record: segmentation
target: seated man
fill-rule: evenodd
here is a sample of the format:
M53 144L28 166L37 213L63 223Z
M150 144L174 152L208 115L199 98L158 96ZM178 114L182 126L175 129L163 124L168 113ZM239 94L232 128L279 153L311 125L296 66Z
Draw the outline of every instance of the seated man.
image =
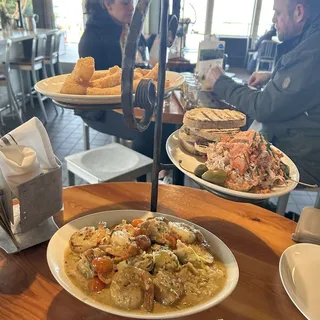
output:
M273 21L276 25L279 39L284 42L277 47L280 58L273 73L254 73L249 80L249 86L257 87L266 84L263 91L254 90L236 83L224 74L223 69L213 68L207 73L207 82L219 99L224 100L246 114L251 118L263 123L263 129L271 142L290 157L298 167L301 176L300 180L307 183L320 185L320 39L320 0L274 0L274 7L275 13Z

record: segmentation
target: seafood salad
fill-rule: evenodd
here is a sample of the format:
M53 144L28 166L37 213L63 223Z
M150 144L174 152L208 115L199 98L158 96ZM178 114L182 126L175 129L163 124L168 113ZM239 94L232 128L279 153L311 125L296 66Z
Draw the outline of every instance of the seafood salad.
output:
M289 179L289 168L281 162L283 154L268 143L262 134L251 130L248 131L241 132L232 137L224 136L219 143L210 144L207 153L207 160L205 165L197 169L201 174L201 177L207 181L222 185L228 188L238 191L261 193L269 193L273 187L285 184L288 177Z
M165 217L153 217L146 219L136 219L130 222L124 220L118 225L108 228L105 222L100 222L97 227L89 226L75 232L69 240L69 246L65 253L65 269L68 276L74 284L95 300L108 305L125 310L134 310L138 312L152 313L168 312L184 309L206 301L219 293L225 285L226 277L226 268L223 263L211 254L207 243L202 233L198 230L187 224L180 222L169 222Z

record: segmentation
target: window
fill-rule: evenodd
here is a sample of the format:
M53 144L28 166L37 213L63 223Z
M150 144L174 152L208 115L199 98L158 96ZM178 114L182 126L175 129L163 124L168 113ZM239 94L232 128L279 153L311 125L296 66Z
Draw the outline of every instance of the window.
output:
M215 0L214 3L213 19L212 26L212 34L220 35L243 36L248 36L250 33L251 26L255 0ZM265 0L268 1L272 0Z
M56 26L61 30L65 31L65 37L67 43L78 43L80 39L84 29L83 18L83 9L81 0L53 0L53 6L55 18Z
M203 1L203 5L199 6L199 0L184 0L184 6L181 11L181 18L188 18L192 21L188 29L188 35L186 39L186 47L190 49L198 49L200 43L204 38L205 27L206 13L207 5L207 1Z
M261 13L260 18L259 24L258 33L259 36L263 35L266 31L270 30L270 29L272 25L272 21L274 13L273 6L273 1L269 0L263 0L262 3Z

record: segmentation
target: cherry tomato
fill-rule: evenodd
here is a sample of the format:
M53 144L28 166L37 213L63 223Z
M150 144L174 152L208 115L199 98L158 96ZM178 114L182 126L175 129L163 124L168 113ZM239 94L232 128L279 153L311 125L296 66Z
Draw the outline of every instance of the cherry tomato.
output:
M139 247L143 250L148 250L151 246L151 242L150 238L145 235L139 235L137 236L136 237L136 242L138 246Z
M148 232L144 229L140 228L136 228L134 232L134 235L135 237L141 235L146 235L147 233Z
M137 227L142 223L145 221L141 219L134 219L131 223L131 224L133 227Z
M113 269L113 263L111 259L107 257L96 257L98 258L94 258L92 261L93 270L97 273L102 273L102 274L111 272Z
M169 247L172 249L176 249L177 240L174 236L170 235L168 235L165 237L166 239L169 243Z
M89 291L92 292L97 292L101 291L105 288L105 284L97 277L93 277L95 278L89 280L88 287Z

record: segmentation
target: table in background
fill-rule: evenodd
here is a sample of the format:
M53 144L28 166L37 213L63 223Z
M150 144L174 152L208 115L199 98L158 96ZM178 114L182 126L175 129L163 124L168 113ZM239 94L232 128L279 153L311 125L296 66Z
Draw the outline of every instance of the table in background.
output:
M0 44L5 44L7 39L11 39L12 43L17 42L33 39L35 35L37 35L46 34L47 36L52 35L58 30L56 29L37 29L36 32L29 31L16 29L17 30L12 30L8 32L6 32L0 31Z
M178 216L200 225L216 235L232 250L239 264L240 274L238 286L228 299L217 306L198 314L184 318L190 320L196 319L209 320L223 319L228 320L285 320L289 319L300 320L304 319L286 294L280 280L278 266L280 256L285 249L292 244L291 235L296 226L294 222L253 205L236 203L221 199L205 191L169 185L160 185L159 190L159 212ZM50 272L46 260L47 242L14 255L9 255L0 250L0 317L7 320L79 320L103 320L124 319L95 309L77 300L57 284ZM72 187L64 190L64 210L54 217L59 227L76 218L100 211L126 209L149 210L151 185L139 183L106 183L106 184Z
M163 121L161 121L165 124L175 124L178 126L182 125L183 121L184 111L182 106L180 102L175 94L175 92L173 92L171 96L167 99L169 100L164 102L163 111ZM135 108L134 110L134 114L137 119L141 119L143 117L144 111L144 110L139 108ZM122 109L115 109L114 111L118 113L123 114L123 113ZM154 115L151 121L155 121Z

